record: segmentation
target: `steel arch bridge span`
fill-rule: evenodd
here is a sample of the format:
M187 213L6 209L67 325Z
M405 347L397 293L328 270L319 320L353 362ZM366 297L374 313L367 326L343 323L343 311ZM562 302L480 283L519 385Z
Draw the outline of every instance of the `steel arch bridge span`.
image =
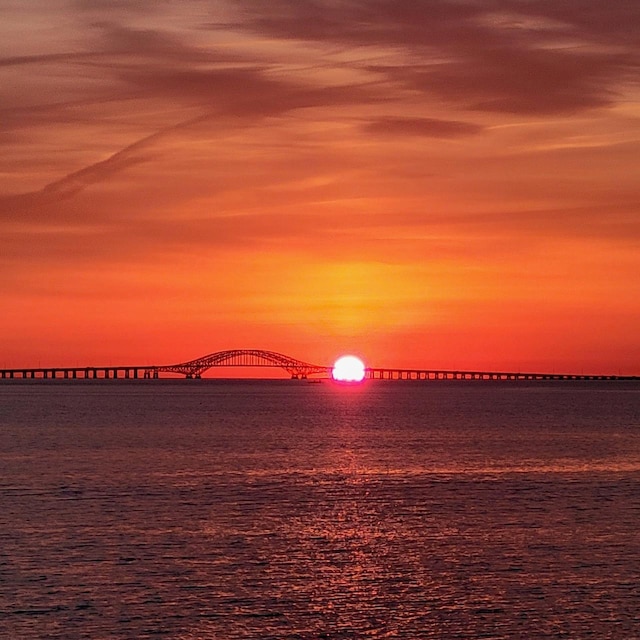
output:
M232 367L280 367L289 373L292 378L306 378L311 375L326 374L331 372L331 367L324 366L307 363L273 351L249 349L250 350L228 350L209 354L197 359L182 363L156 367L157 372L181 374L188 378L200 378L204 372L211 368L227 366Z

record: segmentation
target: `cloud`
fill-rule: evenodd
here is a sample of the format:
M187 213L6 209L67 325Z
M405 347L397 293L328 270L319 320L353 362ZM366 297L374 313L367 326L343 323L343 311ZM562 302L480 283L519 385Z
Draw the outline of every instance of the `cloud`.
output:
M146 158L139 156L128 155L134 151L127 149L117 153L104 160L67 175L60 179L46 185L42 189L31 192L0 197L0 220L25 223L37 221L41 222L50 217L51 212L48 208L49 205L71 198L79 193L89 186L105 180L111 176L127 168L143 162ZM56 220L51 218L50 223L55 224ZM62 219L57 222L69 222Z
M470 110L543 116L573 113L614 103L619 87L636 68L630 28L621 22L637 22L638 10L613 4L606 13L598 3L586 0L584 12L567 10L568 3L536 2L460 2L441 0L425 3L406 0L276 0L268 3L238 2L231 5L237 12L234 53L214 46L216 32L229 27L210 26L211 47L198 47L164 21L165 28L137 28L121 22L128 14L127 3L101 2L109 21L93 22L83 51L4 58L0 66L30 65L27 73L55 66L63 77L82 71L78 87L55 101L0 112L6 133L46 125L87 123L96 128L101 124L131 127L133 143L35 190L0 198L0 219L20 225L22 235L53 249L57 231L68 224L125 251L128 235L141 247L211 244L215 246L294 241L319 246L316 237L367 232L369 239L384 235L390 225L416 231L417 243L423 231L456 229L461 238L520 235L531 241L545 234L572 234L621 240L638 231L631 213L625 211L613 219L598 209L578 215L564 211L470 216L424 214L370 213L365 217L331 216L302 213L295 216L265 213L183 220L149 220L149 209L138 216L133 206L126 222L110 212L112 194L93 204L88 189L162 156L165 142L219 141L246 128L244 151L255 141L249 131L269 118L274 128L260 128L275 138L283 117L301 109L323 109L332 124L341 121L337 106L352 107L346 119L352 123L354 111L366 135L455 139L479 134L486 129L460 115L450 118L402 116L402 106L410 113L429 113L429 104L444 101ZM295 59L289 67L278 62L276 40L312 42L322 47L309 56L309 75ZM360 157L360 184L330 188L320 196L331 199L351 190L371 188L370 174L377 169ZM249 152L260 156L275 185L283 168L266 156L272 151L255 147ZM273 56L256 57L252 42L239 54L248 32L266 37L260 42ZM307 155L310 165L327 157L320 135L314 132L318 152ZM408 174L390 164L385 179L401 184ZM338 62L317 52L335 50L335 45L346 46ZM223 181L207 166L199 179L203 182ZM138 183L121 198L136 199L146 189ZM157 170L160 183L175 167L169 161ZM173 197L187 202L193 195L174 185ZM154 115L151 120L131 106L134 98ZM269 196L287 206L287 196L274 190ZM80 235L71 233L65 242L80 247ZM203 158L176 156L175 161L197 163ZM99 87L94 97L85 93L85 86ZM243 166L242 148L233 167ZM326 139L338 149L345 140ZM570 38L581 46L559 46ZM327 77L312 73L328 69ZM315 176L312 165L305 179ZM377 55L384 63L370 62ZM217 155L211 150L207 163Z
M73 3L78 10L92 12L96 10L128 15L135 14L147 15L170 3L170 0L137 0L133 3L128 0L74 0Z
M69 53L54 53L34 55L14 56L0 58L0 67L8 67L32 64L46 64L64 62L71 62L76 61L79 57L77 53L67 52Z
M369 65L369 69L380 73L396 86L401 83L407 88L420 91L425 97L435 96L467 109L513 114L566 114L611 105L616 99L621 85L636 84L640 63L637 46L633 40L629 23L640 29L640 11L626 3L587 2L585 12L581 2L455 2L451 0L417 3L413 0L353 0L344 2L281 0L244 15L246 28L276 37L307 40L336 45L376 48L387 48L390 58L404 54L403 64Z
M482 5L436 0L426 3L419 3L412 0L312 0L301 2L294 0L275 0L267 4L260 6L248 0L241 1L235 4L245 9L236 25L238 29L249 28L281 38L327 42L335 42L351 46L383 46L387 45L407 47L429 47L442 42L448 42L451 36L474 30L467 27L468 22L483 13Z
M429 118L385 117L379 117L362 126L365 133L395 136L410 136L444 138L452 138L477 134L483 130L482 125L459 121L444 120Z
M196 63L209 63L238 61L238 57L223 53L217 49L207 49L185 43L184 39L167 29L135 28L112 20L94 22L88 25L84 48L81 40L74 44L74 50L69 51L5 57L0 59L0 67L7 67L25 65L62 63L67 64L100 65L106 68L127 61L129 65L133 63L140 66L152 59L158 62L179 64Z
M475 61L467 61L432 67L388 70L388 74L396 79L401 78L410 86L425 93L434 92L446 99L474 110L514 114L568 114L592 108L607 106L613 104L617 95L613 87L607 85L614 72L624 67L624 59L617 55L601 55L543 50L520 50L506 48L479 52Z
M568 36L578 37L584 40L611 45L630 45L635 49L637 45L638 26L640 22L640 5L635 2L604 2L600 0L565 0L561 2L557 0L507 0L498 3L494 2L492 6L510 10L516 15L531 18L535 21L547 20L553 24L554 29Z
M143 74L131 72L122 76L148 99L164 98L202 107L200 114L162 128L142 137L106 158L68 174L32 192L4 196L0 196L0 219L27 222L31 220L37 221L50 217L52 213L47 207L53 203L71 198L91 186L109 179L131 167L150 160L160 152L153 148L170 135L181 134L198 127L224 126L227 133L230 128L255 125L258 119L285 114L295 109L348 103L354 100L354 91L349 87L307 88L263 77L259 69L195 71L155 69ZM40 123L69 122L69 108L79 106L73 103L32 108L23 112L15 110L14 127L24 126L31 121ZM357 96L365 95L355 90ZM10 129L11 119L6 120Z
M203 48L193 44L188 44L183 37L167 29L136 28L112 20L93 23L92 28L98 30L101 51L113 61L114 56L133 56L128 61L129 66L133 60L139 69L151 59L168 64L180 64L213 63L237 61L237 56L226 54L216 48Z
M303 210L287 214L274 210L194 217L125 217L109 219L102 213L69 221L65 227L46 224L46 218L38 225L16 225L0 238L0 250L7 278L14 264L26 261L35 269L41 264L80 265L151 263L157 258L169 264L175 256L202 256L254 252L281 255L301 254L331 259L354 258L401 264L408 261L418 264L450 260L483 264L501 260L505 256L513 256L516 261L555 243L580 242L615 245L619 249L637 250L640 224L637 214L640 202L611 206L490 211L468 214L418 210L406 211L381 211L349 216L340 211L320 212ZM81 193L75 211L89 211L92 204L90 194ZM56 204L52 203L48 210L56 212Z
M171 134L198 124L210 118L214 115L210 112L164 128L145 136L117 151L105 159L84 167L50 183L37 191L0 197L0 219L19 221L23 223L48 217L51 212L41 208L54 203L74 197L88 187L103 181L133 166L149 160L152 155L149 150L158 141Z

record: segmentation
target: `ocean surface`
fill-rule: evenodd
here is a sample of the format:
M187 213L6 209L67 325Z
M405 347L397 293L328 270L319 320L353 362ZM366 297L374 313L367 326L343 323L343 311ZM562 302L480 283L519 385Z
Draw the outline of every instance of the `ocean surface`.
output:
M616 382L370 382L355 386L297 381L8 381L0 384L0 639L231 639L526 638L640 639L640 384Z

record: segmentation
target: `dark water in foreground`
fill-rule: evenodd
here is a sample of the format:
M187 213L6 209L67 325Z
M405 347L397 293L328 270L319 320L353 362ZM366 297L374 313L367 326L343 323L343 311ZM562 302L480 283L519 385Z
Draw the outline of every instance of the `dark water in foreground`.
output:
M640 638L640 385L617 383L370 383L357 387L280 382L111 382L8 383L0 385L0 637L14 639L54 638L302 639L379 638Z

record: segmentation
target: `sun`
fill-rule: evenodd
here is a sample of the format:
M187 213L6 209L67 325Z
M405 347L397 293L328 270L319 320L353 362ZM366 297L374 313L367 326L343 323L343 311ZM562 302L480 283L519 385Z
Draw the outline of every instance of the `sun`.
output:
M365 376L365 366L362 360L352 355L346 355L338 358L334 364L332 374L333 378L337 381L346 382L361 382Z

